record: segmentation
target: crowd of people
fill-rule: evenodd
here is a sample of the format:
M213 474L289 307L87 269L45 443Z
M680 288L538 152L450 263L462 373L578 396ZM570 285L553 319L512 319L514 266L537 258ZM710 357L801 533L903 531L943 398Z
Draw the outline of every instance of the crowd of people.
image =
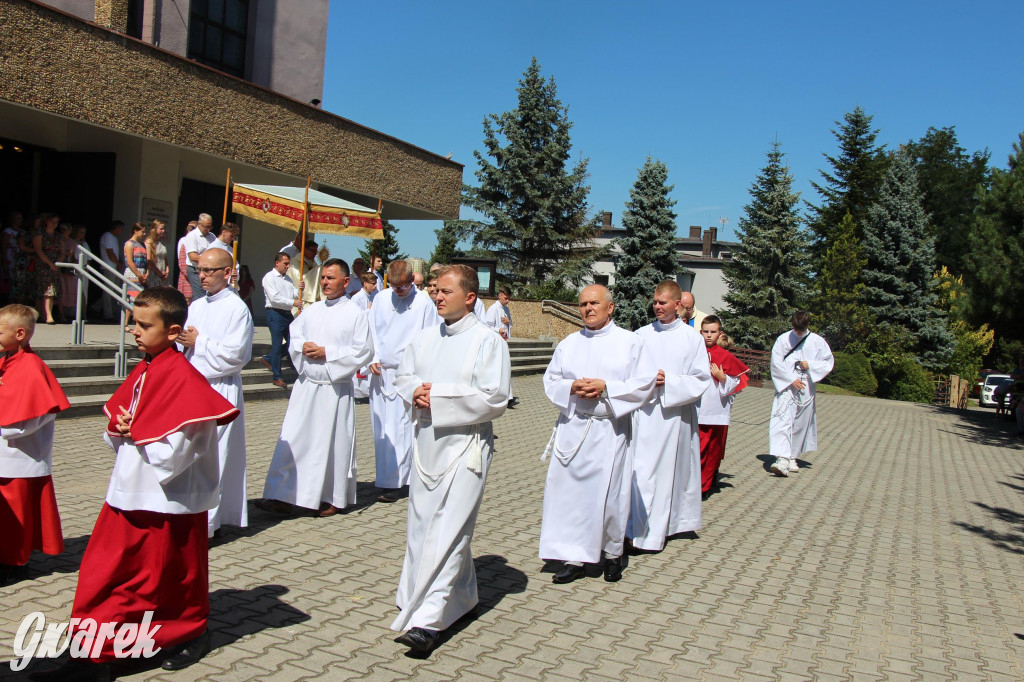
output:
M471 611L478 601L471 542L494 450L493 422L513 403L509 346L512 324L507 287L487 310L478 297L477 272L463 265L433 267L422 277L405 261L390 262L384 280L378 262L315 261L316 244L298 239L282 248L262 282L273 343L265 362L278 380L285 357L298 372L257 507L270 513L334 516L356 503L355 403L361 376L370 407L379 503L408 502L407 549L396 596L398 641L420 656L434 649L440 633ZM166 258L150 271L148 237L136 229L123 251L141 285L152 276L162 284L143 287L134 300L133 336L144 357L104 407L108 422L104 438L116 455L110 487L84 556L72 612L82 655L36 679L106 679L120 652L89 623L138 623L150 617L168 671L188 667L209 652L208 547L224 525L247 526L245 412L240 371L252 358L253 314L234 287L235 269L230 246L238 231L228 223L215 238L204 215L178 246L178 260L186 266L177 288L166 286ZM543 458L551 455L544 492L539 557L556 564L553 582L562 584L585 578L593 566L611 583L622 578L624 553L660 552L672 536L701 528L702 503L713 489L724 451L732 401L745 384L747 368L727 350L721 319L696 312L692 295L666 280L652 294L655 322L633 333L614 324L612 293L601 285L587 286L578 296L583 329L560 342L543 377L544 392L559 414ZM0 500L19 529L0 540L0 579L21 579L32 549L58 554L63 542L51 473L54 415L69 406L57 380L29 347L36 316L31 307L15 304L0 309L0 338L5 354L0 370ZM776 394L770 428L773 473L782 477L798 470L795 457L815 447L814 387L832 368L828 344L808 330L809 316L800 311L771 351Z

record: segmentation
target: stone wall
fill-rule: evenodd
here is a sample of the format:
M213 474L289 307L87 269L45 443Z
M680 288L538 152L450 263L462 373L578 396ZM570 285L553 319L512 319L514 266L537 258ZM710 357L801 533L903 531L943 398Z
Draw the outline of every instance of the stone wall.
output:
M571 322L553 314L543 312L541 308L541 301L528 299L510 301L509 306L513 321L512 334L513 338L551 338L559 341L571 334L580 330L583 326L582 321ZM485 305L488 309L496 299L482 296Z
M462 165L351 121L211 69L155 47L28 0L4 0L0 5L0 53L3 57L0 78L0 99L84 122L213 154L224 158L301 177L312 174L313 179L367 197L384 197L387 218L458 218L462 181ZM111 14L119 3L111 0L109 5L97 4Z

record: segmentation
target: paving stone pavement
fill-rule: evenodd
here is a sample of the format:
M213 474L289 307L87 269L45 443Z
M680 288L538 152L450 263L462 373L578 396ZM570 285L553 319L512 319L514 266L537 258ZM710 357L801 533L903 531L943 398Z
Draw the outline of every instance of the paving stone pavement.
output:
M700 537L672 540L661 554L632 557L621 583L594 578L563 586L552 584L537 555L545 469L539 460L556 413L543 395L539 375L515 379L521 405L496 422L497 449L473 541L482 603L474 619L464 619L445 634L443 644L426 659L409 658L388 627L396 613L394 598L404 552L406 503L375 503L368 408L358 406L359 507L329 519L279 518L250 507L251 527L231 530L211 549L210 584L214 651L198 665L175 674L153 669L123 678L135 680L620 680L625 679L1024 680L1024 460L1019 439L990 412L963 412L863 398L818 395L820 452L808 455L800 472L782 480L767 473L767 423L772 395L767 389L748 388L737 400L724 465L724 490L706 502ZM25 615L39 610L54 622L68 619L80 560L106 489L113 457L101 440L102 418L59 419L53 473L67 541L67 553L57 557L33 556L30 578L0 590L0 661L10 659L14 634ZM248 407L249 499L258 500L286 404L279 400L256 403ZM19 679L2 662L0 679Z

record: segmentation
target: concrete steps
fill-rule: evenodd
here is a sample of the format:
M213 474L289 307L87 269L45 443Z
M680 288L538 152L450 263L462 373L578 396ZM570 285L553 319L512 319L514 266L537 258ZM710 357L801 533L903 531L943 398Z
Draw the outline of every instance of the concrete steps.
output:
M44 359L60 382L71 404L71 408L61 413L62 417L102 416L102 407L123 380L113 377L114 359L118 349L117 344L92 344L80 346L71 345L44 347L34 347L34 351ZM271 383L272 375L258 359L270 351L270 344L258 341L253 344L252 361L243 369L242 378L245 402L287 397L291 390L278 388ZM555 346L554 342L515 338L508 342L513 376L521 376L543 372L549 362ZM129 370L142 359L142 354L132 344L127 346ZM290 387L296 379L295 371L286 360L282 368L283 379Z

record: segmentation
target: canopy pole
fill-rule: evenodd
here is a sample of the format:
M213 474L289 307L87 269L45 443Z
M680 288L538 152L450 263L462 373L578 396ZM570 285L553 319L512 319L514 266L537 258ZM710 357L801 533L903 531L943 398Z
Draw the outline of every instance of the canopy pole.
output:
M228 167L225 188L225 195L222 219L222 227L227 221L230 193L231 175L231 171ZM234 239L232 246L232 268L233 288L237 290L238 285L237 270L237 250L238 248L237 239Z
M304 274L305 249L307 230L309 207L308 195L311 182L311 176L308 176L305 191L303 218L301 232L300 261L300 286L304 282L303 278ZM301 313L303 301L303 292L300 292L298 309Z

